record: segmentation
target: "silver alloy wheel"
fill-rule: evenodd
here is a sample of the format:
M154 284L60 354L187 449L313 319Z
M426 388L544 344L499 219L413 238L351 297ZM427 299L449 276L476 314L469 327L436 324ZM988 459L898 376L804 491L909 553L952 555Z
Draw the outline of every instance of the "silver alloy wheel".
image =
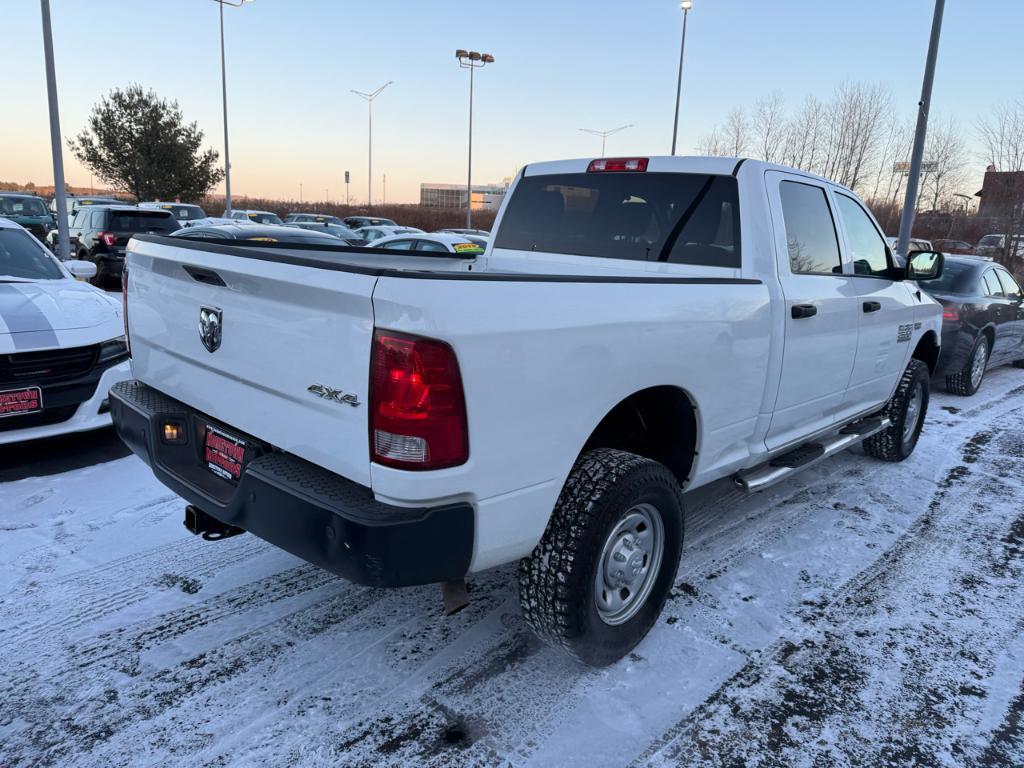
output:
M918 381L914 386L913 392L907 406L902 433L902 439L904 444L908 443L912 437L921 415L923 400L924 396L923 391L923 385Z
M984 336L980 340L977 348L972 362L970 378L972 389L977 389L980 385L986 369L988 357L988 343Z
M660 570L665 542L664 526L660 510L648 503L641 503L630 508L608 536L601 553L595 580L595 601L599 616L607 624L614 626L627 622L642 608L651 592Z

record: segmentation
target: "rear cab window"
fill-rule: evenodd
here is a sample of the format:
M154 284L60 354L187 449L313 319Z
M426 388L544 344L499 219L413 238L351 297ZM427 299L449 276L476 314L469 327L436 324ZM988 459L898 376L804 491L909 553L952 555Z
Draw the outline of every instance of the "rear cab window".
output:
M173 231L179 228L175 219L169 212L140 210L136 211L109 211L108 223L104 226L115 232L138 233L153 231ZM95 213L102 215L102 210Z
M709 174L640 172L636 173L578 173L526 176L519 181L507 206L495 240L494 248L605 258L733 268L741 267L738 190L735 177Z

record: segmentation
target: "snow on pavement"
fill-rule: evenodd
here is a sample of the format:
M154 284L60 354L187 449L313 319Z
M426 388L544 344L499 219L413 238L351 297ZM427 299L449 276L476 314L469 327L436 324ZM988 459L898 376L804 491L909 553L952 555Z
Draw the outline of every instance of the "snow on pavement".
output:
M442 617L437 587L382 590L353 586L247 535L212 544L188 535L181 526L183 504L134 457L0 484L0 766L138 765L512 765L516 766L881 765L1020 766L1024 754L1024 372L998 368L973 399L934 393L925 432L911 460L892 466L851 451L750 498L722 483L687 494L687 543L674 591L656 628L631 656L606 670L585 669L534 639L520 617L511 566L472 578L470 607L453 617Z

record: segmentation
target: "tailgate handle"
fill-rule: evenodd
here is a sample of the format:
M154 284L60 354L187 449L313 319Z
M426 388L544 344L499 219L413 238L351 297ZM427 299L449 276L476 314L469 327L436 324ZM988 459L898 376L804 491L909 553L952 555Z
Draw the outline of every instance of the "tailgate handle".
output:
M868 313L879 311L881 308L881 303L878 301L864 301L862 307L863 305L863 312Z
M226 286L225 281L215 271L205 268L197 266L184 264L183 268L194 280L205 284L217 286Z
M791 309L791 317L794 319L801 319L813 317L817 314L817 307L812 304L802 304L798 305L793 305Z

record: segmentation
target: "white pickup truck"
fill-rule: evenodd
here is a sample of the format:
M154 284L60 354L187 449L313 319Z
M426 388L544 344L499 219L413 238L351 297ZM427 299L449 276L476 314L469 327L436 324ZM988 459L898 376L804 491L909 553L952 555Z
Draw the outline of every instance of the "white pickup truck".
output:
M905 269L897 266L874 219L851 191L814 175L747 159L654 157L533 163L520 171L500 211L491 245L480 255L136 236L128 247L124 311L135 379L112 389L112 414L120 435L164 483L187 500L186 526L213 539L245 530L359 584L386 586L458 582L471 573L518 560L522 610L535 632L592 665L609 664L628 652L652 628L675 578L682 549L683 491L729 476L752 492L860 441L872 456L897 462L912 453L924 419L941 330L941 309L915 283L941 274L942 255L917 252Z

